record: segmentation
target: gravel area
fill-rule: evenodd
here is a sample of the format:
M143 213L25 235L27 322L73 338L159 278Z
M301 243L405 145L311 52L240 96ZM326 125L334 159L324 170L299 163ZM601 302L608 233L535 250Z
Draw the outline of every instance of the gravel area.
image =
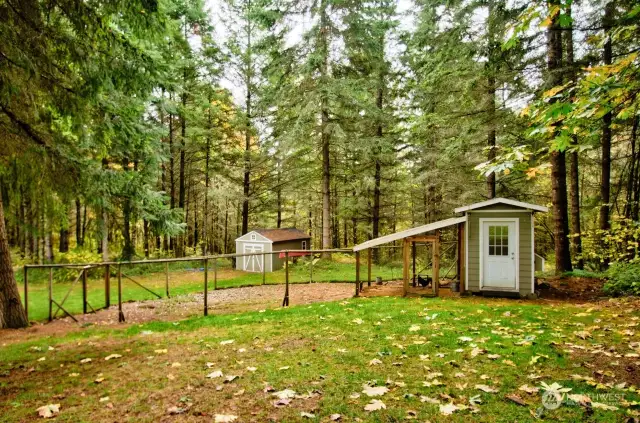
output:
M203 315L203 293L197 293L166 299L123 303L123 311L126 320L125 324L118 323L118 310L117 305L86 315L75 315L79 323L74 322L69 316L50 323L36 323L27 329L15 331L0 331L0 337L4 344L32 337L53 336L82 328L91 325L120 326L151 321L174 321L197 315ZM209 314L222 314L280 307L284 297L285 285L280 284L213 290L208 292ZM312 284L290 284L289 301L290 306L326 301L333 301L354 297L354 283L314 283Z

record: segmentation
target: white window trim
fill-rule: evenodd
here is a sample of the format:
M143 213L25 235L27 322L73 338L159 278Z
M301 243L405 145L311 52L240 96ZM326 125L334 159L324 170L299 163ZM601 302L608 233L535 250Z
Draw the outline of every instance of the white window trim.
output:
M514 292L519 292L519 270L520 266L519 257L519 218L479 218L479 284L480 290ZM515 276L515 289L488 287L485 288L483 278L484 247L484 222L514 222L516 231L515 236L515 259L516 263Z
M307 242L308 241L304 240L302 242L302 250L306 250L307 248Z

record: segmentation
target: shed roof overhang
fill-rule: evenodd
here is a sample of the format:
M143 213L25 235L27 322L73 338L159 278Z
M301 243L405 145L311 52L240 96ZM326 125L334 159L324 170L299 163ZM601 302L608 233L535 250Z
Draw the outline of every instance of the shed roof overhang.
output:
M466 217L457 217L434 222L421 226L398 232L367 241L353 247L353 251L359 251L374 247L424 233L443 228L461 223L466 222Z
M537 205L504 198L494 198L489 200L461 207L454 209L455 213L461 213L476 209L485 207L497 204L504 204L525 209L542 212L547 212L549 208Z

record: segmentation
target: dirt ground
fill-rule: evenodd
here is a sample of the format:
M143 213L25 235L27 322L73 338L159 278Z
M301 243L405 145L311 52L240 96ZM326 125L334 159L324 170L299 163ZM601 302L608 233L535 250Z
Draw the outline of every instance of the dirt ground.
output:
M96 325L101 326L124 326L151 321L175 321L196 315L202 315L204 310L202 293L197 293L165 299L123 303L123 312L126 319L125 323L118 323L118 305L94 313L75 315L78 323L67 317L50 322L36 323L24 330L0 330L0 338L4 345L13 342L22 342L28 339L67 333L74 330L80 330L84 327ZM280 307L284 298L285 285L264 285L258 286L212 290L208 292L208 314L222 314ZM291 284L289 293L290 305L306 304L316 302L341 300L353 297L355 288L353 283L315 283L311 284Z

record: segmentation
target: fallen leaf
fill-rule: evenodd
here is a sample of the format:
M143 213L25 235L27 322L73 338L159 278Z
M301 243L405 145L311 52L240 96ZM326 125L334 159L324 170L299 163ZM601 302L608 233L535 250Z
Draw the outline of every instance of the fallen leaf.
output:
M273 393L272 395L280 399L288 399L295 398L296 394L296 392L290 389L284 389L284 390Z
M170 415L174 415L183 414L186 410L183 408L175 406L173 406L167 409L167 413Z
M59 413L60 408L60 404L47 404L49 405L42 406L37 409L38 415L43 418L49 418L53 417Z
M510 394L505 396L505 398L517 404L522 406L526 406L527 405L526 403L519 395L515 394Z
M225 340L220 342L220 345L228 345L234 343L234 340Z
M209 373L206 377L211 379L216 378L223 377L223 372L220 370L216 370L216 371Z
M112 354L106 357L105 356L105 361L107 361L113 359L121 358L123 356L119 354Z
M90 358L86 358L84 359L83 359L79 362L82 364L90 363L93 360Z
M498 392L498 390L494 388L487 385L482 384L479 384L475 385L475 388L487 393L494 393Z
M305 413L304 411L300 413L301 417L313 419L316 417L314 414L306 412Z
M376 358L373 358L369 363L370 367L371 366L383 364L384 363L380 360Z
M341 415L336 413L337 414L331 414L329 418L331 422L332 421L337 421L341 420L342 416Z
M367 396L372 397L377 396L381 396L388 392L389 390L387 387L383 386L373 386L363 385L363 389L362 393L365 393Z
M374 399L364 407L365 412L366 411L374 411L382 409L386 409L386 405L381 401L376 399Z
M234 415L226 415L216 414L215 417L214 422L217 423L230 423L235 421L238 417Z
M523 391L529 394L534 394L539 392L539 388L535 387L530 387L526 384L521 386L518 389L521 391Z
M452 403L447 403L449 404L442 405L442 403L439 407L439 410L441 414L446 415L450 415L454 413L455 411L460 410L458 406Z

